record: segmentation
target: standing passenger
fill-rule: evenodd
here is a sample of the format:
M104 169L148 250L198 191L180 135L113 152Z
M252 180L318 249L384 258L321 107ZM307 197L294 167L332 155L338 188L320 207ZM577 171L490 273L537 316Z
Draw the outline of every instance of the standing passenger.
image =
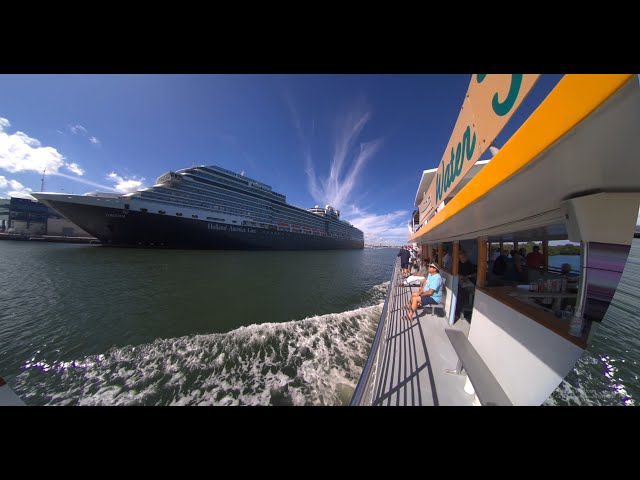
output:
M527 254L525 261L528 272L529 281L537 281L542 275L542 268L544 261L544 257L542 253L539 252L540 248L537 244L533 247L533 251Z
M451 272L452 264L452 258L449 252L449 251L448 247L444 247L444 253L442 261L442 265L443 269L447 272Z
M401 261L401 265L402 275L408 275L409 261L409 259L410 255L408 250L403 246L400 250L397 256L400 257Z

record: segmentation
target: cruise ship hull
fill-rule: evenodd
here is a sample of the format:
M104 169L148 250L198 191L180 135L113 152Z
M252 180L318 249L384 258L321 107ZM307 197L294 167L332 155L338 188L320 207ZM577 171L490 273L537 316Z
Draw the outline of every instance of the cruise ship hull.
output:
M113 208L60 201L49 198L40 198L40 200L101 241L104 245L117 246L203 249L270 250L364 249L364 242L360 241L256 227L239 226L170 215L155 214L117 208Z

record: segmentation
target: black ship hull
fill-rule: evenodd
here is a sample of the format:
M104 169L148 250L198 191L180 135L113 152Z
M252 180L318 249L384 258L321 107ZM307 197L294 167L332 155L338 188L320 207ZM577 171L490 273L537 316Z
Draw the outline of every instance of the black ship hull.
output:
M310 250L333 249L364 249L364 241L337 238L325 236L283 231L277 229L239 226L168 215L154 214L135 211L51 200L47 199L42 201L101 241L103 245L135 247L244 250Z

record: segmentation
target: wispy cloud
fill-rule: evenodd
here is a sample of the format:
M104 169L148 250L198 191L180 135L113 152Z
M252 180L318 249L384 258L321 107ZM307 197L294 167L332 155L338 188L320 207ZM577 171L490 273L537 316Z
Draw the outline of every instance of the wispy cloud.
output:
M126 179L113 172L106 177L111 181L115 182L115 190L119 192L126 193L133 192L141 188L145 179L145 178L136 179L135 177Z
M321 199L323 196L323 192L318 188L311 150L311 142L315 129L315 122L312 117L312 128L309 140L306 138L302 124L294 102L290 93L285 90L284 93L284 97L292 119L297 135L302 147L305 164L305 172L307 176L309 192L315 200ZM322 199L319 203L323 203Z
M397 211L385 214L371 214L351 203L351 197L357 185L364 166L378 151L382 145L382 138L365 142L360 140L363 131L372 116L364 97L359 97L348 112L337 120L335 132L333 154L328 163L328 175L324 177L319 176L313 158L310 138L305 133L302 121L290 94L285 93L285 99L298 137L302 145L309 192L315 201L320 204L329 204L341 210L341 218L347 218L355 226L363 231L365 236L365 243L375 245L386 244L397 245L406 243L408 231L406 224L410 211ZM315 131L315 119L311 118L311 138Z
M69 130L75 135L82 135L86 136L88 132L87 129L80 125L69 125Z
M366 104L364 97L358 98L349 112L338 120L335 134L333 155L329 162L329 174L325 177L321 177L316 174L316 167L313 160L310 141L306 139L302 123L290 95L286 94L285 98L298 136L302 144L305 161L305 169L308 180L309 192L317 202L331 205L339 209L346 205L353 190L356 185L363 166L378 151L382 144L382 140L378 139L367 142L358 142L363 129L371 117L371 113ZM312 121L312 132L315 128L315 121Z
M16 180L7 179L6 177L0 175L0 190L11 189L5 193L0 193L0 195L6 195L9 197L14 197L34 199L30 194L32 191L32 189L26 187Z
M253 171L257 171L258 167L252 155L251 155L243 148L241 144L238 140L236 136L228 132L215 132L213 133L219 140L228 145L230 145L249 166Z
M85 137L88 137L88 141L93 144L99 146L101 142L97 137L90 135L88 130L84 126L77 124L69 124L67 127L68 131L69 131L74 135Z
M86 179L75 177L61 173L62 172L58 172L54 174L54 175L69 179L87 185L95 187L99 189L104 190L115 192L119 192L115 188L97 183Z

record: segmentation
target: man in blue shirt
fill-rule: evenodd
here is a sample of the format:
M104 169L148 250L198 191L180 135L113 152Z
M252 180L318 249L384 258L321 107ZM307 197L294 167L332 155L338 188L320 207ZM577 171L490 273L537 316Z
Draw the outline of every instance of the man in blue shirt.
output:
M423 306L431 304L438 304L442 299L443 280L439 273L439 268L434 262L429 265L429 274L416 293L412 294L411 301L406 307L408 310L408 320L412 321L413 316L417 310L419 303Z

